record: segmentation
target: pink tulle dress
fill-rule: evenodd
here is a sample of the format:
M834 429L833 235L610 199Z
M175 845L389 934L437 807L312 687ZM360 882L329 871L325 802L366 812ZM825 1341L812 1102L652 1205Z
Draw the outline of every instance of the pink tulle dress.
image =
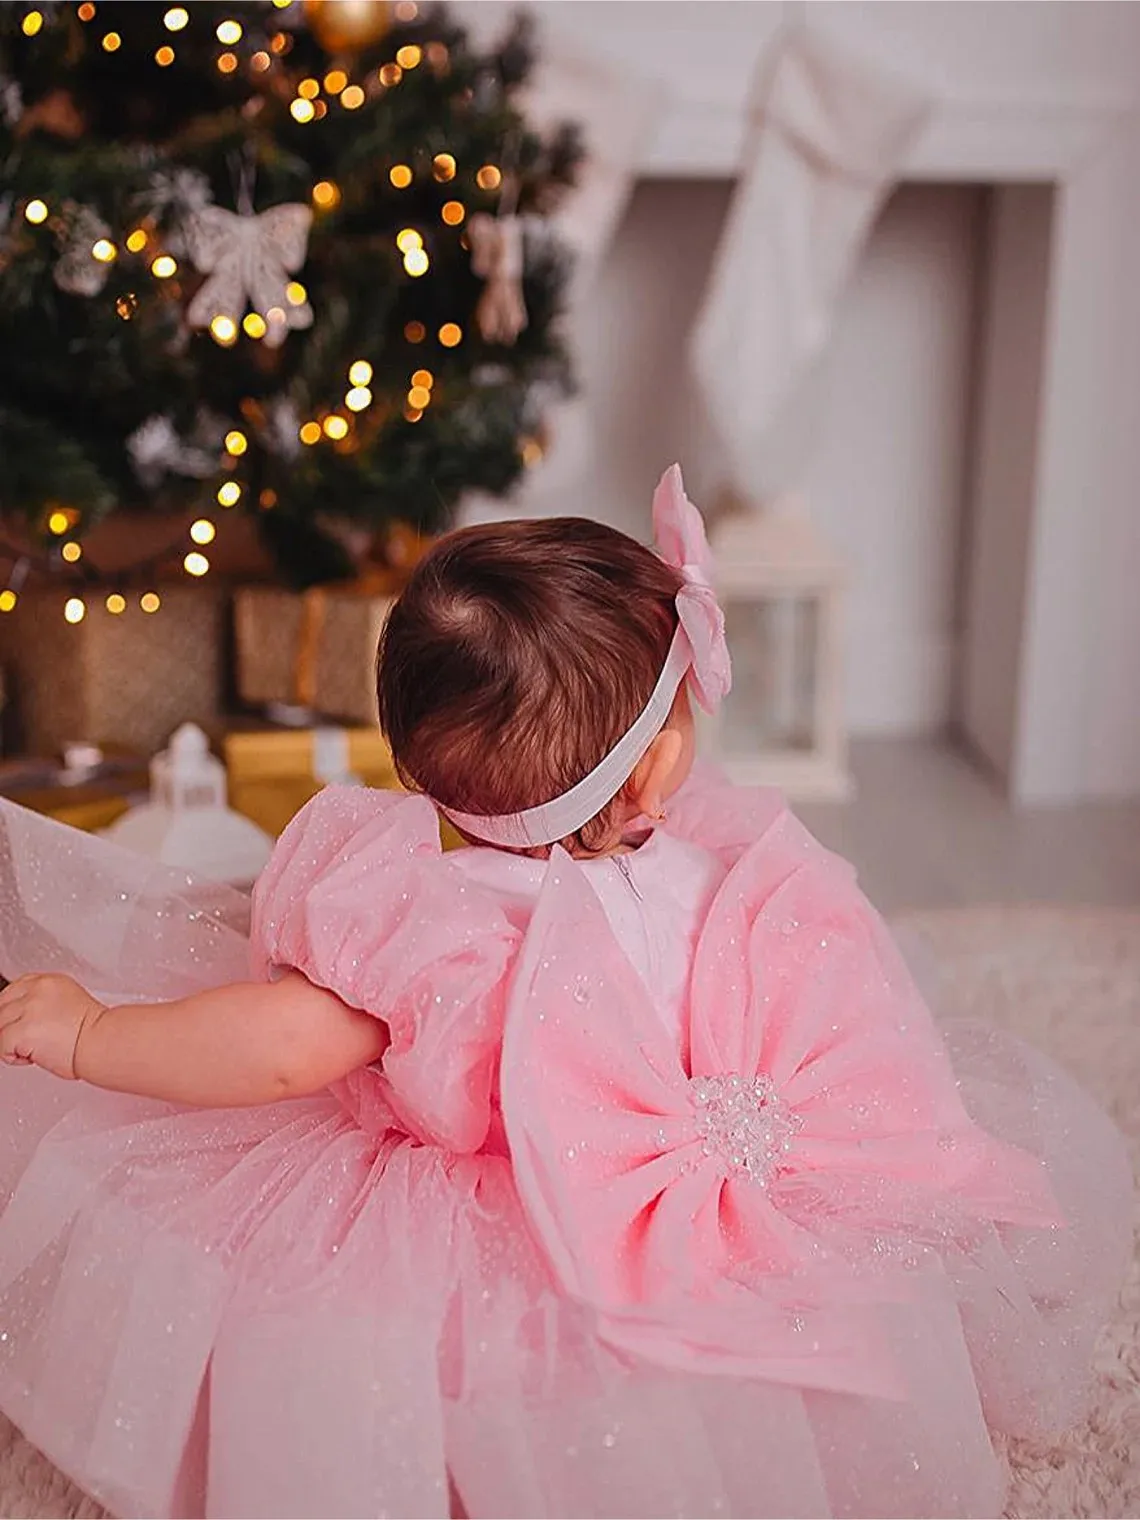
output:
M1117 1132L1061 1071L993 1029L933 1023L890 939L844 864L818 846L771 793L736 791L702 777L675 798L667 822L634 853L595 862L537 861L483 848L440 854L435 813L423 798L329 788L291 824L255 894L250 933L244 902L7 806L0 813L0 970L65 970L108 999L160 999L290 966L390 1025L392 1045L381 1063L314 1097L249 1110L191 1111L57 1081L37 1071L0 1069L0 1408L82 1486L118 1515L312 1516L608 1516L996 1516L1003 1503L993 1432L1047 1436L1079 1416L1093 1338L1123 1270L1132 1186Z

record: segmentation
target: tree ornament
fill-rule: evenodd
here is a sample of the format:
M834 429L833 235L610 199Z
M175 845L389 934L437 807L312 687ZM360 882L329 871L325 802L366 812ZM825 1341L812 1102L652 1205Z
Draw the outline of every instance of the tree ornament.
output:
M387 0L305 0L304 13L311 30L321 44L330 52L356 51L380 40L388 32L391 21L391 7Z
M169 473L195 479L207 478L217 469L219 450L184 441L167 415L150 417L127 439L127 449L136 475L143 487L154 490Z
M496 216L480 212L468 219L472 271L486 283L475 312L476 323L483 338L488 343L513 345L528 323L522 285L524 254L522 223L516 215Z
M94 245L108 242L110 229L96 211L86 206L67 206L65 210L68 223L61 254L53 270L53 279L58 288L69 294L90 298L98 294L106 284L110 268L109 262L101 262L93 253Z
M280 347L290 329L310 328L314 312L298 286L287 277L303 267L313 215L310 206L295 203L276 206L262 213L245 215L210 205L195 212L186 220L185 231L191 261L207 278L187 308L187 321L192 328L206 328L218 317L228 317L238 326L249 306L270 320L264 341L268 348Z

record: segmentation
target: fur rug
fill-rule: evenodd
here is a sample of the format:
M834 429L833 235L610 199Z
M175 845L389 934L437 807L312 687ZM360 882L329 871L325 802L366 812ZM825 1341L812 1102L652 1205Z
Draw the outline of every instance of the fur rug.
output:
M908 915L898 924L904 945L935 1004L997 1021L1051 1052L1097 1095L1131 1139L1140 1170L1140 911L1067 909L964 909ZM1140 1515L1140 1271L1134 1268L1098 1350L1095 1394L1088 1419L1056 1448L1009 1442L1005 1450L1011 1477L1007 1515L1022 1520L1062 1517L1127 1517ZM0 1515L7 1517L73 1517L92 1520L103 1513L0 1418Z

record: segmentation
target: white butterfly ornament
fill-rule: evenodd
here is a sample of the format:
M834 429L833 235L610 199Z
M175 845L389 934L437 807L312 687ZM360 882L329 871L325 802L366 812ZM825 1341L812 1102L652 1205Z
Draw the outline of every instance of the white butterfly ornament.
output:
M311 208L299 203L279 205L259 214L240 214L212 205L204 206L187 219L186 234L190 257L197 269L207 277L187 308L187 320L193 328L208 328L217 316L227 316L237 325L251 306L269 323L264 342L273 349L282 345L289 329L305 329L313 324L313 309L303 297L296 305L289 297L290 277L305 264L307 239L313 216Z

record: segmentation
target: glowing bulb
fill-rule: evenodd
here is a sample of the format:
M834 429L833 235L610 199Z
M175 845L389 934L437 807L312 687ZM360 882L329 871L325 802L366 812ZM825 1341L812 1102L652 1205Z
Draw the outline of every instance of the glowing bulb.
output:
M22 29L24 36L33 37L41 30L43 23L43 14L35 9L25 14L22 21Z
M431 391L425 386L412 385L407 394L407 403L410 408L421 411L427 407L431 400Z
M127 604L125 598L119 593L111 593L106 598L105 605L107 612L114 615L119 615L125 612Z
M270 39L270 49L274 54L282 55L288 51L291 45L291 40L288 35L282 32L278 32Z
M286 287L286 297L289 303L294 306L304 305L307 299L307 291L302 283L295 281L290 281Z
M59 536L67 532L73 521L71 513L60 510L55 510L48 517L47 526L50 533Z
M361 385L350 389L345 397L345 404L348 409L354 412L360 412L370 405L373 399L371 390L367 386Z
M393 87L401 81L403 72L399 65L394 63L388 63L380 68L378 78L385 87Z
M348 82L348 75L342 69L333 69L324 77L324 87L327 93L334 95L339 94L346 86Z
M476 181L479 187L484 190L496 190L501 185L502 177L501 171L494 165L486 164L479 169L476 175Z
M163 45L156 50L155 57L155 62L161 67L167 67L173 63L176 55L174 49L168 45Z
M413 172L409 166L402 164L396 164L389 170L389 180L393 187L399 189L406 189L411 185L413 178Z
M411 382L413 386L424 387L430 391L434 384L434 376L431 371L424 369L418 369L412 376Z
M422 322L414 320L406 324L404 330L405 339L411 344L420 344L426 336L426 328Z
M95 5L89 0L84 0L84 3L80 4L77 9L78 18L83 22L89 22L94 18L96 11Z
M535 438L525 438L521 443L519 449L520 456L525 466L532 468L542 461L544 452L540 443Z
M202 577L209 571L210 563L206 556L193 550L184 557L183 566L187 573L195 577Z
M457 346L462 341L462 329L457 323L445 323L440 328L438 334L439 341L442 346L449 348Z
M94 259L102 263L110 263L115 260L118 251L114 243L105 238L99 238L92 246L91 252Z
M239 430L230 430L226 435L224 441L226 451L232 456L237 457L243 455L246 451L248 446L246 436Z
M320 85L317 79L309 77L302 80L297 87L297 94L307 100L312 101L320 94Z
M398 232L396 240L397 246L401 252L406 254L416 249L423 249L423 239L421 234L413 228L404 228Z
M67 600L64 607L64 618L70 624L78 624L85 618L87 610L86 605L82 598L72 597Z
M161 605L161 600L158 594L153 592L147 592L142 595L140 599L140 607L143 612L148 614L157 612Z
M333 414L325 418L323 428L326 435L335 441L342 440L347 434L349 429L347 420L341 416Z
M278 499L277 494L272 488L266 488L261 491L259 495L259 507L263 510L272 510L277 504Z
M290 113L296 122L303 124L310 122L314 118L315 112L312 102L299 96L290 103Z
M177 264L174 258L169 255L160 255L151 263L151 272L157 279L169 279L177 272Z
M428 254L421 248L415 248L405 254L404 265L406 272L416 279L426 273L430 264Z
M223 483L219 488L216 494L216 498L220 506L227 509L236 506L240 499L242 488L238 482L230 480Z
M423 415L423 411L406 406L403 413L406 420L411 423L418 423L421 419Z
M418 6L414 0L399 0L395 8L395 13L398 20L405 22L410 22L418 16Z
M322 119L327 115L328 109L327 103L323 99L318 99L313 104L314 114L314 118L318 120Z
M456 159L449 153L439 153L433 159L433 177L441 183L449 181L455 177L456 171Z
M61 549L61 555L65 562L72 564L76 563L82 558L82 547L77 541L69 541L64 543Z
M353 84L344 89L340 96L340 101L343 107L348 110L356 110L365 103L365 93L361 86Z
M264 72L270 67L271 61L270 54L260 49L251 56L250 63L252 70L258 73Z
M272 0L274 8L281 10L287 9L293 2L293 0Z
M366 360L357 360L352 363L348 371L349 382L354 386L367 386L371 381L373 374L373 366Z
M212 542L216 536L216 527L207 519L203 518L195 521L190 528L190 536L194 543L205 546Z
M142 228L137 228L130 233L126 240L126 245L129 251L136 254L146 247L147 240L147 233Z
M217 60L217 66L220 72L227 74L233 73L238 68L238 58L233 52L226 52L221 54Z
M186 27L190 19L188 11L184 7L178 6L167 11L163 18L166 29L172 32L180 31Z
M230 19L222 22L217 26L215 34L219 42L227 46L233 46L241 39L243 32L241 24L235 20Z
M244 318L242 324L243 329L248 336L256 340L264 338L268 330L268 324L260 313L250 312Z
M48 206L42 199L33 199L27 203L23 214L28 222L36 225L41 224L46 220L49 214Z
M299 438L302 443L310 446L315 444L320 440L322 433L320 424L315 421L306 421L299 430Z
M313 188L311 194L314 204L320 208L326 210L334 208L340 201L341 195L339 188L331 181L321 180Z
M9 587L0 592L0 612L7 613L13 611L17 604L18 598L16 592Z
M464 221L466 213L465 207L461 202L453 200L445 203L441 210L441 217L445 224L453 226L459 225Z
M415 69L420 63L423 55L420 46L413 44L401 46L396 52L396 62L405 70Z
M131 320L137 308L137 296L132 292L126 292L116 300L116 311L120 318L126 321Z
M113 31L106 33L102 40L102 46L105 51L109 53L116 51L121 47L121 35Z
M237 325L230 316L223 314L216 314L210 322L210 331L213 338L220 346L227 347L232 346L237 337Z
M284 310L280 307L275 306L269 308L266 314L268 324L272 327L278 327L286 322L286 318Z

